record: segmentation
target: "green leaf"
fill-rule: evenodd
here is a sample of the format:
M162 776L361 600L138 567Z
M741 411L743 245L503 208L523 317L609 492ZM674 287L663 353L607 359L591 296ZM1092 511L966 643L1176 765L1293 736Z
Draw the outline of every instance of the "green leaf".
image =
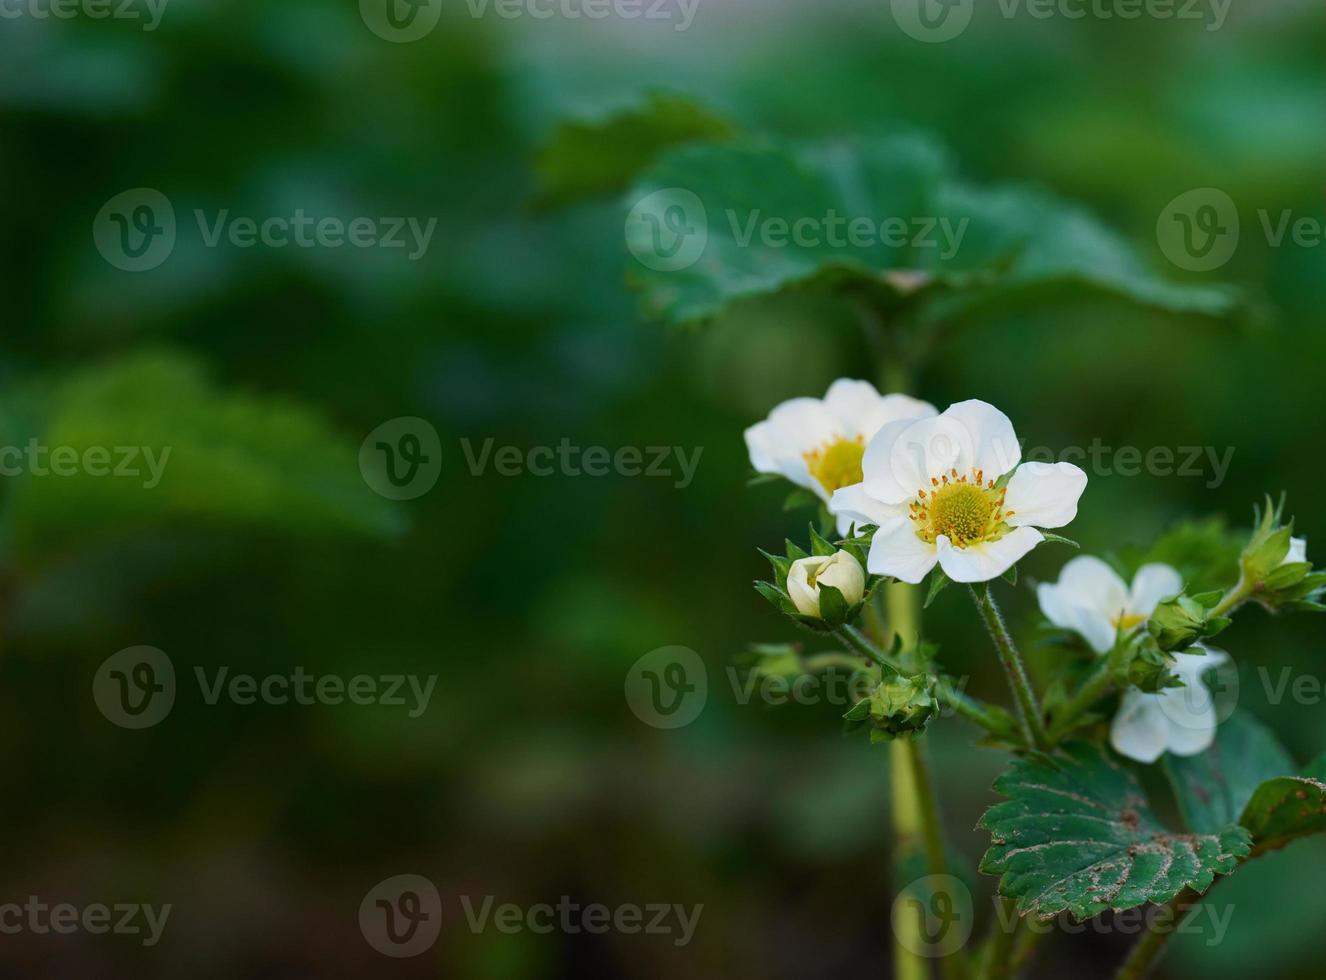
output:
M1280 848L1301 837L1326 831L1326 782L1314 778L1298 777L1282 777L1262 783L1249 801L1240 821L1252 834L1258 854Z
M375 494L362 478L357 460L358 440L338 433L314 411L288 402L217 388L195 360L183 355L155 351L85 369L13 394L0 421L8 444L25 445L33 436L50 447L72 447L82 460L89 451L109 450L110 476L97 476L82 467L72 476L26 474L9 482L8 511L18 555L34 561L55 555L60 548L85 547L90 539L132 532L173 521L220 528L251 527L298 533L390 534L402 529L398 506ZM116 447L147 447L161 465L155 484L145 451L129 461L141 471L138 477L114 475L124 458Z
M928 608L936 597L952 582L937 564L930 573L930 582L928 592L922 608Z
M533 161L536 180L535 205L542 207L566 205L597 196L612 195L625 190L640 171L652 163L665 150L683 143L724 140L735 134L732 125L709 110L682 97L654 92L643 103L600 119L561 122Z
M1238 820L1257 788L1267 780L1295 772L1295 763L1272 733L1250 716L1242 712L1236 712L1220 726L1215 743L1206 751L1196 756L1183 757L1167 754L1163 767L1174 791L1182 815L1189 829L1201 833L1213 832Z
M999 892L1018 901L1019 912L1047 919L1067 909L1080 920L1110 909L1127 909L1146 902L1165 903L1189 886L1200 894L1209 887L1215 875L1231 873L1250 849L1249 833L1235 824L1209 834L1180 834L1166 829L1154 815L1135 776L1093 743L1073 743L1054 756L1037 753L1015 762L995 783L995 790L1010 798L986 811L979 824L992 833L992 845L982 861L981 871L1001 876Z
M820 582L819 589L820 612L825 624L841 624L847 620L851 611L851 607L837 588Z
M809 534L811 545L811 553L813 556L824 557L835 555L838 549L831 543L818 533L812 524L809 528Z
M1043 538L1043 543L1060 544L1068 546L1080 550L1080 544L1072 539L1046 531L1041 531Z

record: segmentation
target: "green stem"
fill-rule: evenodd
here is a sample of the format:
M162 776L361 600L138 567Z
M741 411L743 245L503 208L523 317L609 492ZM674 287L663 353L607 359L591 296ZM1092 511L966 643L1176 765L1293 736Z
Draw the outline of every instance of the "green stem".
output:
M1040 943L1053 931L1049 928L1041 929L1024 928L1019 934L1012 953L1009 968L1009 976L1016 977L1021 974L1030 963Z
M1008 980L1012 975L1010 965L1013 953L1014 941L1021 921L1016 909L1016 903L1006 897L1000 896L1001 910L992 926L992 935L986 948L979 975L982 980Z
M1190 889L1186 889L1164 907L1172 914L1164 929L1156 929L1154 919L1150 930L1135 946L1117 974L1114 980L1139 980L1147 975L1156 963L1168 941L1177 931L1191 910L1200 900L1200 896Z
M941 698L955 709L958 713L994 734L1005 735L1006 730L993 713L989 705L960 691L945 678L938 679L938 692Z
M903 673L902 665L895 661L880 650L855 627L846 624L833 631L847 650L860 654L875 663L895 673Z
M1245 577L1241 574L1238 582L1226 592L1220 601L1209 613L1210 617L1221 617L1231 612L1245 601L1254 591L1253 587L1246 583Z
M1056 743L1066 734L1077 719L1113 689L1114 682L1110 658L1106 656L1101 658L1092 672L1055 718L1049 734L1052 743Z
M1050 746L1037 698L1026 671L1023 660L1014 643L988 585L982 595L973 585L970 591L998 653L1000 661L1018 705L1027 747L1046 749Z

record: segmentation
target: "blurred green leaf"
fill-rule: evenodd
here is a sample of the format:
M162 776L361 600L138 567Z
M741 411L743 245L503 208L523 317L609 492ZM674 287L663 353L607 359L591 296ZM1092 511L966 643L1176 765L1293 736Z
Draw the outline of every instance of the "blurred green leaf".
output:
M536 157L534 165L537 183L535 205L541 207L563 206L589 198L625 191L634 177L667 149L688 142L722 141L734 135L735 129L725 120L704 107L682 97L653 92L643 104L597 120L573 120L561 122Z
M1265 781L1297 771L1293 760L1272 733L1246 713L1237 712L1219 726L1216 742L1205 752L1191 757L1165 756L1164 769L1174 790L1183 818L1191 830L1201 833L1211 833L1238 820L1257 788Z
M97 475L80 462L70 476L57 475L49 459L41 467L25 466L21 475L11 478L4 510L19 560L39 563L49 551L79 546L90 536L130 532L148 525L179 520L290 531L383 534L399 530L399 518L387 501L375 495L361 478L355 448L312 412L293 403L215 388L192 359L169 353L147 353L79 371L18 393L7 403L4 415L5 445L25 448L32 440L54 452L67 447L82 462L90 453L110 456L109 474Z

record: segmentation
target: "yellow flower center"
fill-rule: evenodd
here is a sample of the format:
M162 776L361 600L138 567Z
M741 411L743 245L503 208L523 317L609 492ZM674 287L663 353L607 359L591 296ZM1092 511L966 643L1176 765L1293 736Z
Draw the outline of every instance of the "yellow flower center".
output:
M930 489L919 489L909 508L909 515L916 527L916 534L932 545L940 535L947 537L954 547L963 548L1002 537L1009 529L1005 521L1014 513L1003 509L1005 489L996 487L993 479L985 483L981 469L960 476L955 469L948 475L932 479Z
M1120 611L1120 614L1114 618L1113 623L1117 628L1127 631L1132 629L1146 621L1148 617L1142 614L1128 614Z
M839 438L818 449L805 453L803 457L810 473L830 494L841 488L863 482L862 461L865 450L865 440L859 435L852 439Z

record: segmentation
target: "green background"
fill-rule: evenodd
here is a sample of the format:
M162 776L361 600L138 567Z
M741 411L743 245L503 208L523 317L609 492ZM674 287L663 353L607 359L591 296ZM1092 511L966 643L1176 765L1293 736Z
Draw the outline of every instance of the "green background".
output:
M1032 446L1235 447L1228 478L1094 475L1070 534L1098 555L1143 545L1177 519L1215 513L1243 526L1262 493L1286 490L1301 533L1321 541L1320 365L1326 352L1322 250L1265 242L1258 209L1322 218L1326 13L1313 0L1236 0L1220 31L1189 21L1007 17L982 2L970 31L947 44L923 45L899 31L885 2L702 2L693 24L486 17L452 3L425 40L392 45L371 33L351 1L175 3L153 33L125 21L0 20L0 398L4 445L172 445L163 483L25 474L0 480L0 900L172 903L162 944L147 950L130 936L0 936L0 976L811 977L888 975L890 881L886 751L840 733L840 707L739 704L727 672L749 641L795 638L748 584L767 569L756 552L805 527L774 486L750 488L741 431L786 397L821 394L834 377L880 375L857 332L798 303L685 331L647 321L627 287L622 201L537 211L533 157L561 118L608 113L658 89L694 96L747 131L805 139L903 127L933 134L971 180L1031 182L1084 202L1175 281L1240 283L1276 311L1264 328L1172 319L1100 302L981 322L949 337L918 378L919 394L938 405L974 396L999 404ZM1167 977L1317 977L1326 942L1318 925L1326 846L1314 840L1248 867L1215 894L1235 907L1224 943L1181 938L1163 967ZM436 216L437 232L421 261L387 250L204 247L190 218L195 208L237 215ZM439 674L430 710L415 720L398 708L206 705L191 675L225 665L234 673ZM694 943L678 949L665 937L471 933L460 895L504 901L704 904ZM1269 706L1258 667L1321 677L1319 624L1250 612L1221 639L1242 669L1242 704L1270 722L1302 761L1326 747L1319 703ZM703 446L695 482L681 490L670 479L472 474L461 446ZM393 962L372 951L357 929L358 903L377 881L407 871L431 877L443 895L443 937L425 957ZM1171 199L1195 187L1220 187L1237 202L1245 231L1235 261L1213 276L1169 267L1156 244L1156 218ZM442 478L427 496L395 504L371 493L355 463L360 442L376 426L401 415L428 418L443 441ZM171 717L145 732L110 725L91 698L92 678L108 655L144 643L168 652L182 685ZM98 255L90 230L103 203L137 186L166 193L180 218L180 242L159 269L126 274ZM674 732L642 725L622 697L628 668L647 651L686 645L705 659L711 689L699 720ZM973 828L1007 757L971 747L975 731L953 720L932 731L936 770L952 842L974 864L987 840ZM929 610L925 629L972 692L1007 703L994 659L959 589ZM1041 975L1107 976L1131 938L1089 933L1045 945ZM1047 547L1030 557L1004 605L1037 666L1052 664L1026 580L1054 577L1067 553Z

